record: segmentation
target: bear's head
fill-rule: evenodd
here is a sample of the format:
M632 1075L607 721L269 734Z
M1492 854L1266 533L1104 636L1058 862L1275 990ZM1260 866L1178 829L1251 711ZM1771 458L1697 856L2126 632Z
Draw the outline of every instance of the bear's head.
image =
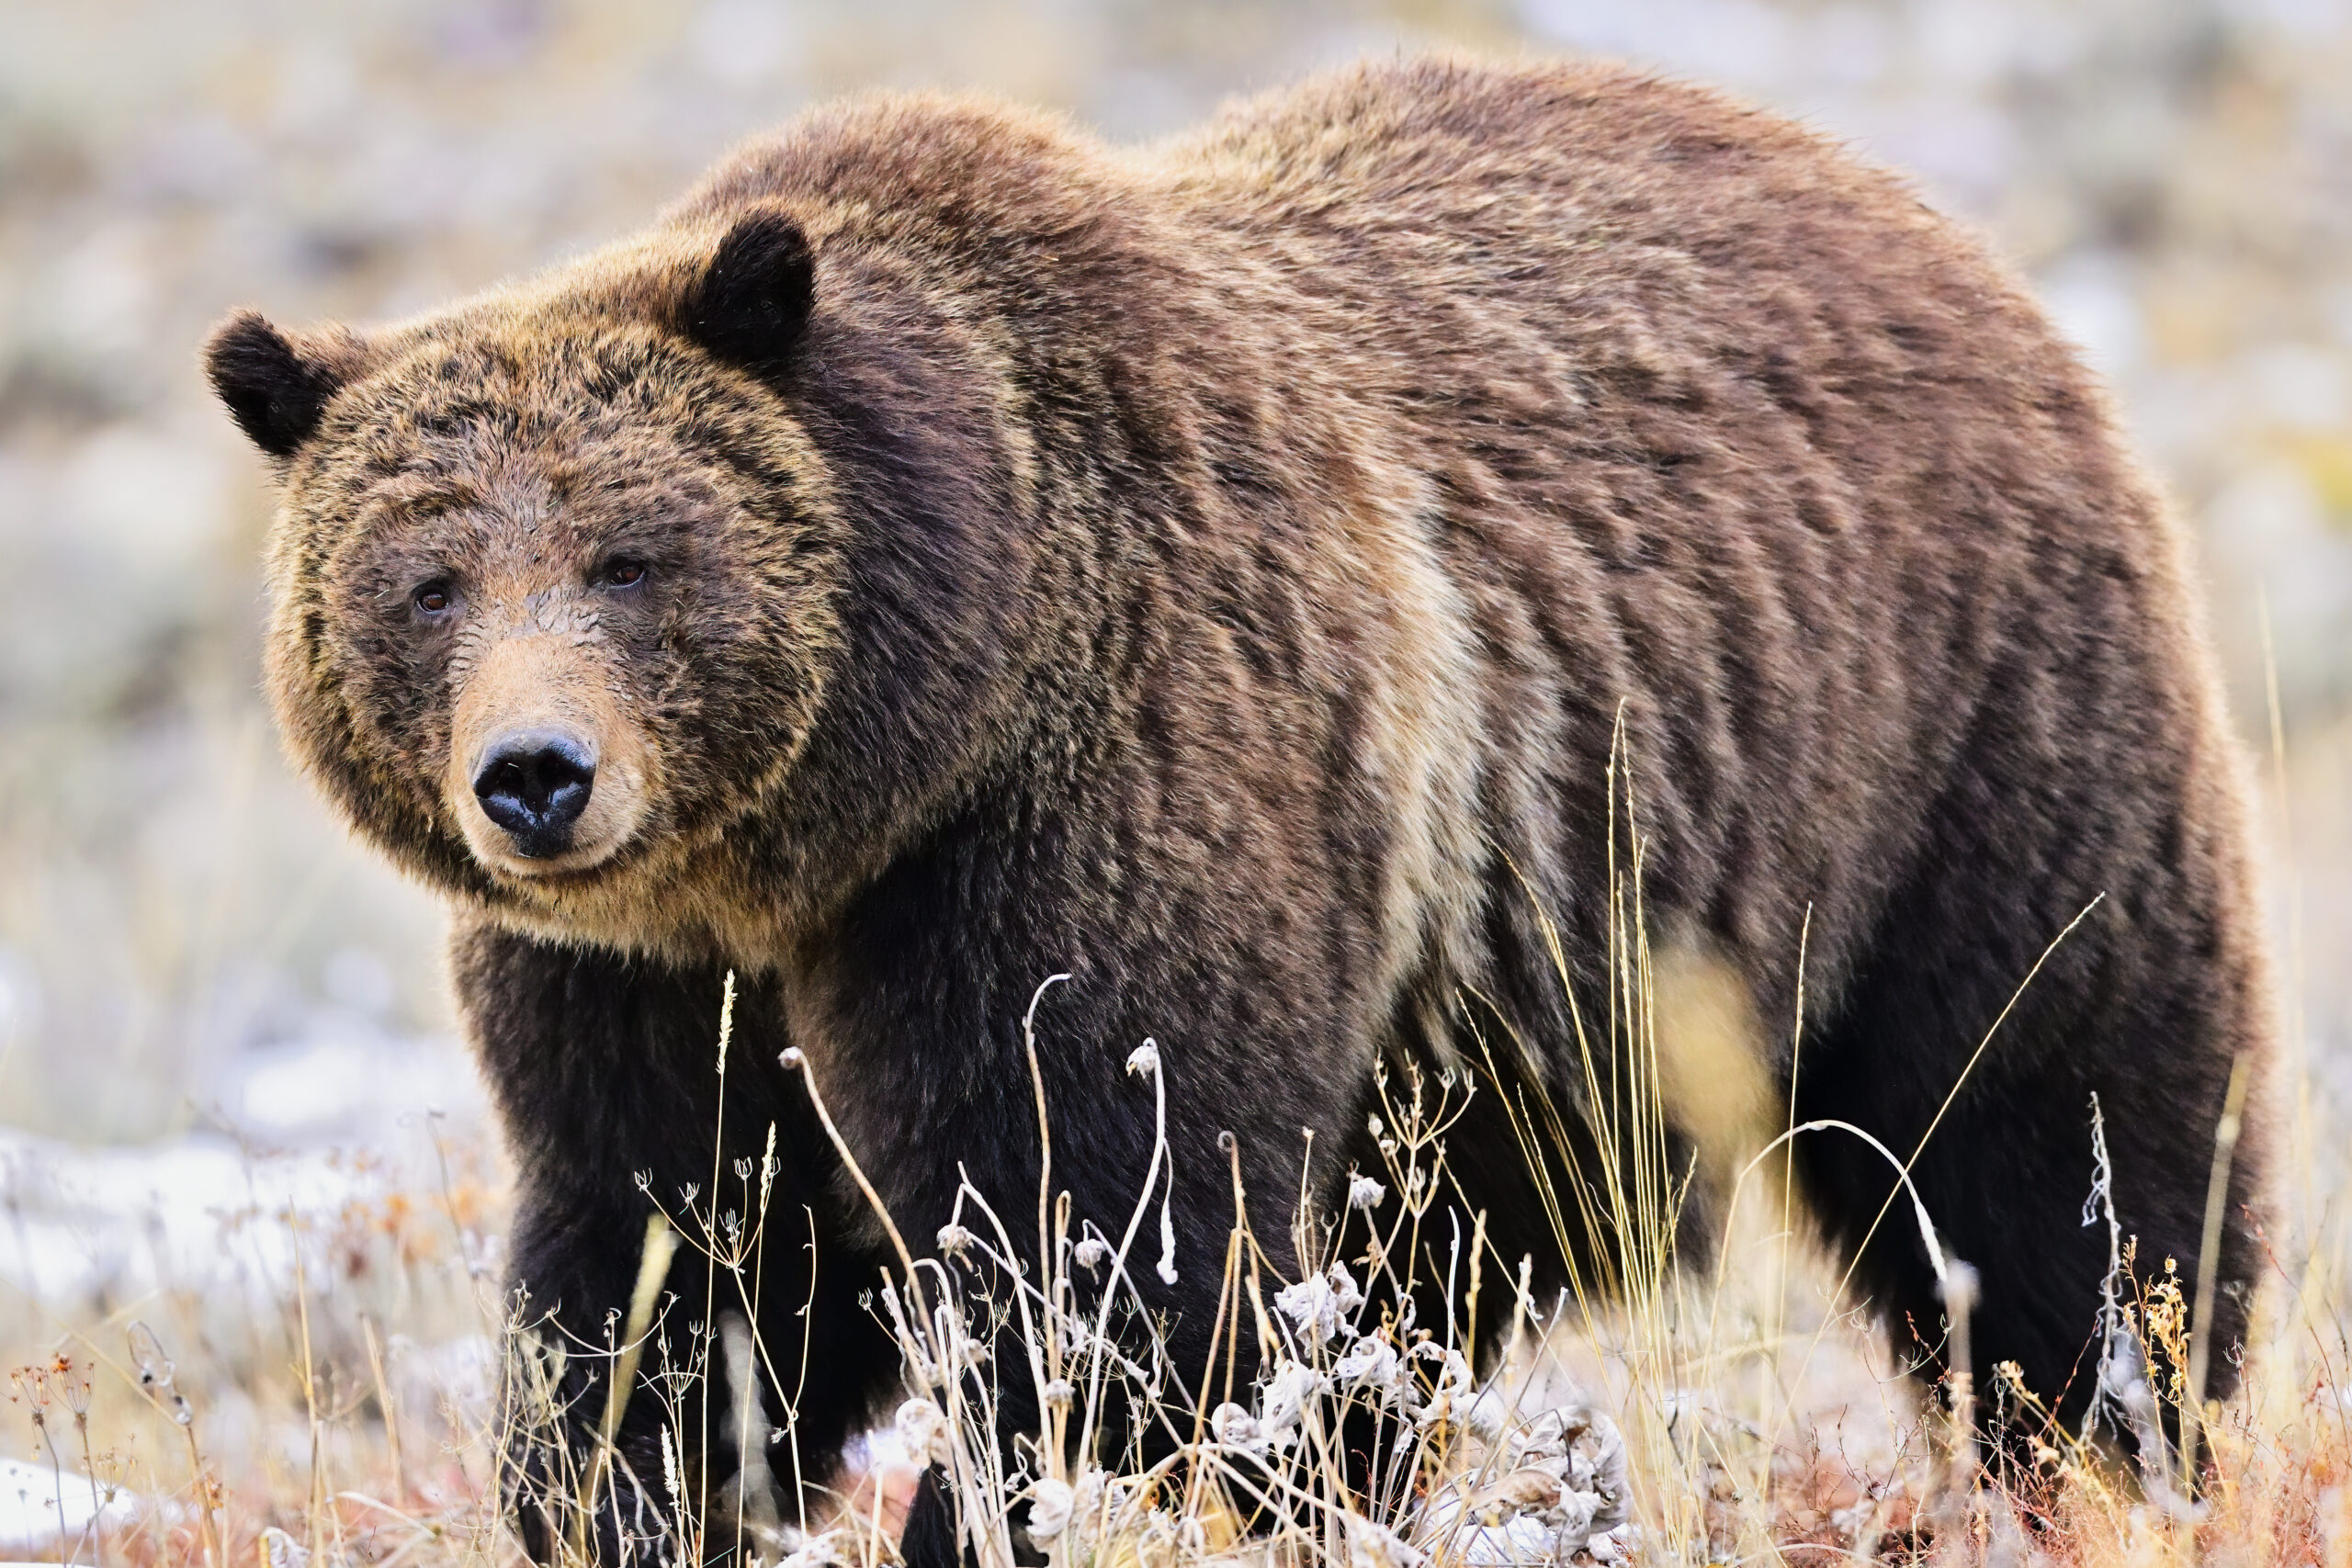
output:
M414 874L532 928L640 946L698 919L692 906L713 885L779 880L744 857L834 853L907 813L959 753L999 642L986 625L1019 549L987 544L1007 510L998 423L947 321L852 249L824 269L839 287L831 299L802 222L757 209L727 227L683 225L427 318L378 331L283 332L250 311L226 321L205 349L206 374L239 424L277 467L283 503L272 541L269 687L292 750L360 829Z

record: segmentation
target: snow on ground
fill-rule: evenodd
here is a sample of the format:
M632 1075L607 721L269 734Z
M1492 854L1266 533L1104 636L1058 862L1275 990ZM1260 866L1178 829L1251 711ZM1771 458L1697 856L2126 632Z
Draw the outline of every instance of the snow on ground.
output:
M0 1193L7 1225L0 1240L0 1275L44 1303L135 1298L169 1286L209 1295L270 1285L292 1274L292 1235L284 1220L334 1214L380 1182L372 1168L328 1151L259 1154L226 1136L198 1134L144 1148L80 1149L12 1131L0 1131Z
M133 1324L152 1321L160 1356L179 1358L181 1384L201 1406L212 1439L234 1449L268 1440L242 1380L285 1376L284 1326L300 1279L321 1353L363 1366L359 1314L383 1325L382 1354L397 1401L414 1413L485 1407L494 1380L498 1209L484 1098L462 1046L449 1038L398 1036L360 1013L321 1010L295 1039L234 1051L210 1077L184 1132L145 1144L91 1146L0 1125L0 1307L27 1296L35 1311L15 1321L16 1349L39 1357L72 1345L60 1330L96 1334L119 1356ZM0 1459L0 1556L72 1556L93 1515L90 1481L69 1462L54 1471L33 1456ZM4 1428L12 1453L28 1433L15 1417ZM127 1514L139 1501L125 1495L103 1506Z
M132 1511L133 1500L119 1494L110 1497L102 1490L94 1493L88 1479L68 1468L38 1465L0 1457L0 1551L28 1551L80 1536L96 1517L109 1526L127 1520Z
M456 1040L445 1037L407 1037L387 1031L371 1020L335 1010L322 1010L302 1040L243 1051L222 1075L221 1120L254 1137L302 1147L334 1144L387 1146L402 1143L402 1128L427 1117L447 1117L469 1134L482 1123L483 1091L469 1056Z
M433 1195L447 1179L449 1151L469 1156L483 1145L482 1093L461 1047L448 1039L402 1039L369 1028L348 1028L306 1042L241 1053L223 1073L212 1111L189 1132L149 1145L85 1147L0 1126L0 1278L54 1309L103 1299L120 1303L168 1287L207 1296L256 1294L255 1305L277 1297L293 1272L295 1226L314 1231L361 1205L397 1194Z

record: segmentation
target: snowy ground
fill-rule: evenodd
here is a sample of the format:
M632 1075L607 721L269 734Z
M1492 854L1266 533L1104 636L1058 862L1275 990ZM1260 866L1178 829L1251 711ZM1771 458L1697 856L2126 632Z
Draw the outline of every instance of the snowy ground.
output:
M74 1471L0 1458L0 1551L29 1551L63 1540L69 1543L85 1535L94 1517L113 1525L130 1514L130 1500L119 1496L110 1499L94 1490L86 1478ZM15 1568L14 1564L0 1563L0 1568Z
M192 1130L164 1141L132 1146L82 1148L15 1129L0 1128L0 1278L53 1309L85 1302L130 1300L168 1286L226 1300L260 1292L253 1305L274 1302L293 1270L293 1225L313 1229L395 1193L432 1194L441 1183L449 1150L479 1151L485 1123L480 1084L458 1043L444 1039L401 1039L368 1027L248 1054L232 1063L209 1111Z
M482 1094L469 1061L453 1039L400 1036L356 1014L325 1011L311 1019L302 1039L232 1055L179 1134L136 1145L88 1146L0 1127L0 1310L11 1329L11 1360L35 1362L58 1349L86 1357L92 1345L123 1358L131 1324L153 1322L224 1447L267 1425L234 1386L254 1369L283 1375L285 1332L299 1294L311 1302L320 1350L364 1364L347 1345L363 1313L384 1326L388 1376L415 1411L486 1397L495 1359L492 1325L481 1308L499 1272L495 1177ZM92 1484L67 1451L54 1467L11 1406L0 1469L0 1554L71 1556L93 1513ZM97 1499L119 1514L140 1499Z

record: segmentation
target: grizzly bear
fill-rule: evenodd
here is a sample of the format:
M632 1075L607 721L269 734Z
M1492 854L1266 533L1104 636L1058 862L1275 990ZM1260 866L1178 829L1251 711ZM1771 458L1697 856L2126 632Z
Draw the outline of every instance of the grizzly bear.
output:
M1641 833L1645 938L1754 1020L1736 1061L1681 1066L1796 1121L1847 1121L1905 1155L1946 1248L1980 1270L1975 1366L2008 1361L2062 1412L2086 1399L2108 1240L2082 1224L2099 1097L2119 1213L2143 1270L2195 1267L2227 1082L2270 1032L2241 780L2177 525L2126 450L2101 389L2012 277L1905 185L1805 130L1702 90L1601 64L1413 60L1356 67L1228 108L1197 132L1140 149L1106 149L1057 119L969 99L887 96L822 107L731 156L645 234L400 325L288 333L241 313L208 346L210 382L278 475L266 678L293 753L363 835L452 905L454 986L517 1168L511 1277L536 1310L593 1346L631 1295L648 1211L777 1134L775 1201L813 1240L768 1249L761 1329L809 1478L895 1382L894 1347L860 1301L890 1255L780 1052L798 1048L855 1158L907 1235L944 1224L961 1174L1001 1203L1036 1192L1041 1157L1021 1015L1051 974L1035 1028L1057 1185L1098 1222L1129 1213L1152 1153L1152 1113L1122 1068L1149 1037L1167 1073L1177 1280L1143 1279L1181 1371L1206 1356L1234 1192L1295 1193L1306 1128L1325 1201L1364 1152L1383 1061L1494 1077L1453 1136L1453 1171L1499 1258L1565 1261L1505 1111L1532 1083L1562 1108L1572 1166L1596 1113L1577 1043L1608 1009L1619 818ZM1876 1225L1892 1173L1860 1139L1800 1138L1795 1178L1872 1311L1932 1367L1943 1309L1917 1231ZM2248 1135L2231 1176L2211 1343L2241 1334L2263 1141ZM618 1447L661 1515L660 1401L627 1401ZM1669 1161L1692 1172L1720 1111L1684 1092ZM908 1532L910 1558L953 1561L933 1487ZM723 1135L713 1054L727 974L737 976ZM699 1258L673 1271L676 1325L711 1315ZM1009 1378L1006 1430L1035 1429Z

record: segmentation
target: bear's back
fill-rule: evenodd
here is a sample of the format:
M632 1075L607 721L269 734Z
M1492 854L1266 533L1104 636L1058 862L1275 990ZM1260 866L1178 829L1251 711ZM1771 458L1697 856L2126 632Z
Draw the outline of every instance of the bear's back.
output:
M2105 397L2021 287L1968 231L1929 209L1905 183L1804 128L1709 91L1596 62L1490 63L1436 58L1363 64L1234 107L1200 133L1150 150L1160 190L1230 263L1238 291L1293 292L1316 330L1315 381L1358 411L1365 443L1427 480L1438 548L1486 654L1487 713L1574 715L1599 727L1623 696L1661 840L1657 888L1709 904L1734 927L1762 929L1799 886L1827 908L1873 905L1984 719L2060 671L2136 724L2162 714L2196 748L2218 725L2177 532L2116 434ZM2081 715L2036 696L2017 750L2059 756ZM1543 733L1510 742L1511 768L1608 742Z
M1321 531L1339 581L1376 577L1345 524L1322 515L1330 472L1378 470L1365 490L1407 498L1486 673L1483 711L1556 717L1490 735L1492 769L1541 771L1554 752L1600 750L1622 697L1667 842L1659 876L1701 864L1688 896L1756 912L1799 883L1860 908L1880 897L1986 709L2052 668L2107 691L2116 712L2211 708L2176 534L2117 439L2103 397L2022 289L1968 232L1826 138L1713 92L1603 63L1430 58L1359 64L1230 107L1200 130L1136 149L1108 149L1055 118L977 100L888 95L822 107L719 166L672 220L703 228L775 202L810 230L823 297L888 285L949 300L956 321L989 321L1044 406L1082 416L1059 435L1035 421L1026 438L1075 443L1062 467L1084 472L1104 434L1184 459L1122 468L1125 483L1201 491L1086 512L1125 536L1180 513L1242 551L1283 528Z
M2080 411L2070 435L2099 446L2108 431L2086 378L2025 292L1966 231L1928 208L1905 182L1797 124L1702 88L1600 62L1494 62L1439 56L1363 64L1232 107L1201 131L1149 150L1153 179L1190 223L1214 231L1229 253L1340 313L1336 341L1362 355L1350 384L1423 407L1505 382L1528 382L1534 425L1548 426L1613 381L1680 405L1702 422L1796 419L1814 446L1837 454L1848 479L1902 466L1885 448L2034 441L2052 412ZM1743 392L1760 393L1762 406L1743 414Z

